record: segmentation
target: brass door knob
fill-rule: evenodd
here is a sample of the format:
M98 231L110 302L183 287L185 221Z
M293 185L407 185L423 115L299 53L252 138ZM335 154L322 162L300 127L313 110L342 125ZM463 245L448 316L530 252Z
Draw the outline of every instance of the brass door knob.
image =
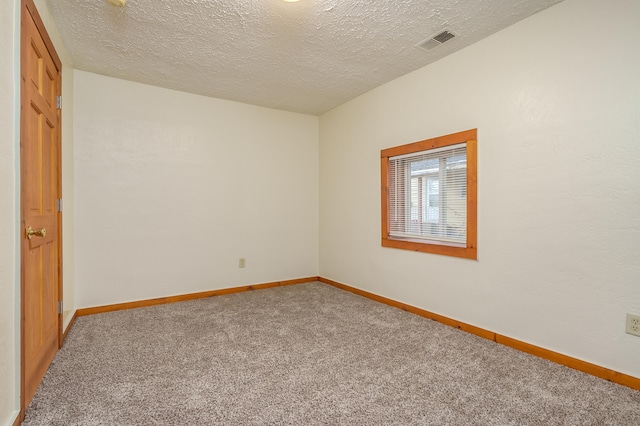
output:
M26 229L26 237L30 240L34 235L36 236L45 237L46 233L46 228L38 229L40 230L35 230L30 226L29 225Z

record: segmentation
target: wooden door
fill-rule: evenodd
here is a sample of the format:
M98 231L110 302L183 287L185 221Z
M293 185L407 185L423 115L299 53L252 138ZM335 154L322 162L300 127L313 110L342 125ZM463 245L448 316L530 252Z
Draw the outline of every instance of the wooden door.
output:
M61 218L57 206L61 186L60 171L60 112L56 102L61 90L61 63L38 15L32 0L23 0L21 24L22 37L21 52L21 133L20 137L21 159L21 379L21 403L23 411L31 400L58 349L61 335L61 314L58 309L58 303L61 299L60 238Z

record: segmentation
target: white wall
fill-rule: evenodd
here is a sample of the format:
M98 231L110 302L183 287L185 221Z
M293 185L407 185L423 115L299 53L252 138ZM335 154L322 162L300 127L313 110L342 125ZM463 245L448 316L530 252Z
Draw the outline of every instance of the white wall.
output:
M12 0L0 0L0 55L3 59L0 63L0 126L0 425L10 425L15 419L19 409L19 387L18 366L19 331L18 312L19 276L17 267L18 255L18 213L17 182L19 178L18 163L18 98L18 68L17 57L19 46L19 3Z
M640 1L567 0L440 61L376 89L322 116L320 143L320 224L320 272L322 276L640 378L640 338L624 333L626 311L640 313L640 48ZM479 261L472 261L380 247L379 150L471 128L478 128L479 182Z
M318 117L278 111L163 89L76 70L74 78L74 119L76 214L76 300L79 308L318 275ZM246 269L238 269L239 257L246 257Z

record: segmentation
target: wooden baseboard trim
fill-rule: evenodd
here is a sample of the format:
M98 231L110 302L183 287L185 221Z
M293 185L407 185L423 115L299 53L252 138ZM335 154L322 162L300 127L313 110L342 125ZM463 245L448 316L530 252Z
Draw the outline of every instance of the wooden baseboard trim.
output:
M640 391L640 378L638 378L628 375L594 364L553 351L511 338L496 333L496 342L515 349L553 362L591 375L615 383Z
M75 321L77 316L77 310L73 315L67 326L67 327L63 333L61 345L61 347L63 346L69 332L74 324Z
M25 415L25 411L26 410L22 409L14 421L12 425L13 426L20 426L23 421L24 421Z
M462 330L479 336L487 339L495 341L495 333L489 331L481 328L445 317L419 308L362 290L321 277L317 280L319 281L344 290L403 310Z
M640 390L640 378L638 378L621 373L562 354L524 342L484 329L446 317L400 302L340 283L320 276L318 281L335 287L373 300L444 324L479 336L495 342L565 366L636 390Z
M242 292L256 290L285 286L317 281L320 277L315 276L311 277L280 281L258 284L229 288L172 296L144 300L78 309L74 316L83 316L115 311L179 302ZM68 326L67 330L71 329Z

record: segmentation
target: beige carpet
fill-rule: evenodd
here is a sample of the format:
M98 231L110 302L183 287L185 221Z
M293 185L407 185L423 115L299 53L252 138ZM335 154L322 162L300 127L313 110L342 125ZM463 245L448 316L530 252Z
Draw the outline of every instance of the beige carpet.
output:
M446 326L320 283L311 283L78 318L26 413L25 425L317 425L640 425L640 393L546 361Z

